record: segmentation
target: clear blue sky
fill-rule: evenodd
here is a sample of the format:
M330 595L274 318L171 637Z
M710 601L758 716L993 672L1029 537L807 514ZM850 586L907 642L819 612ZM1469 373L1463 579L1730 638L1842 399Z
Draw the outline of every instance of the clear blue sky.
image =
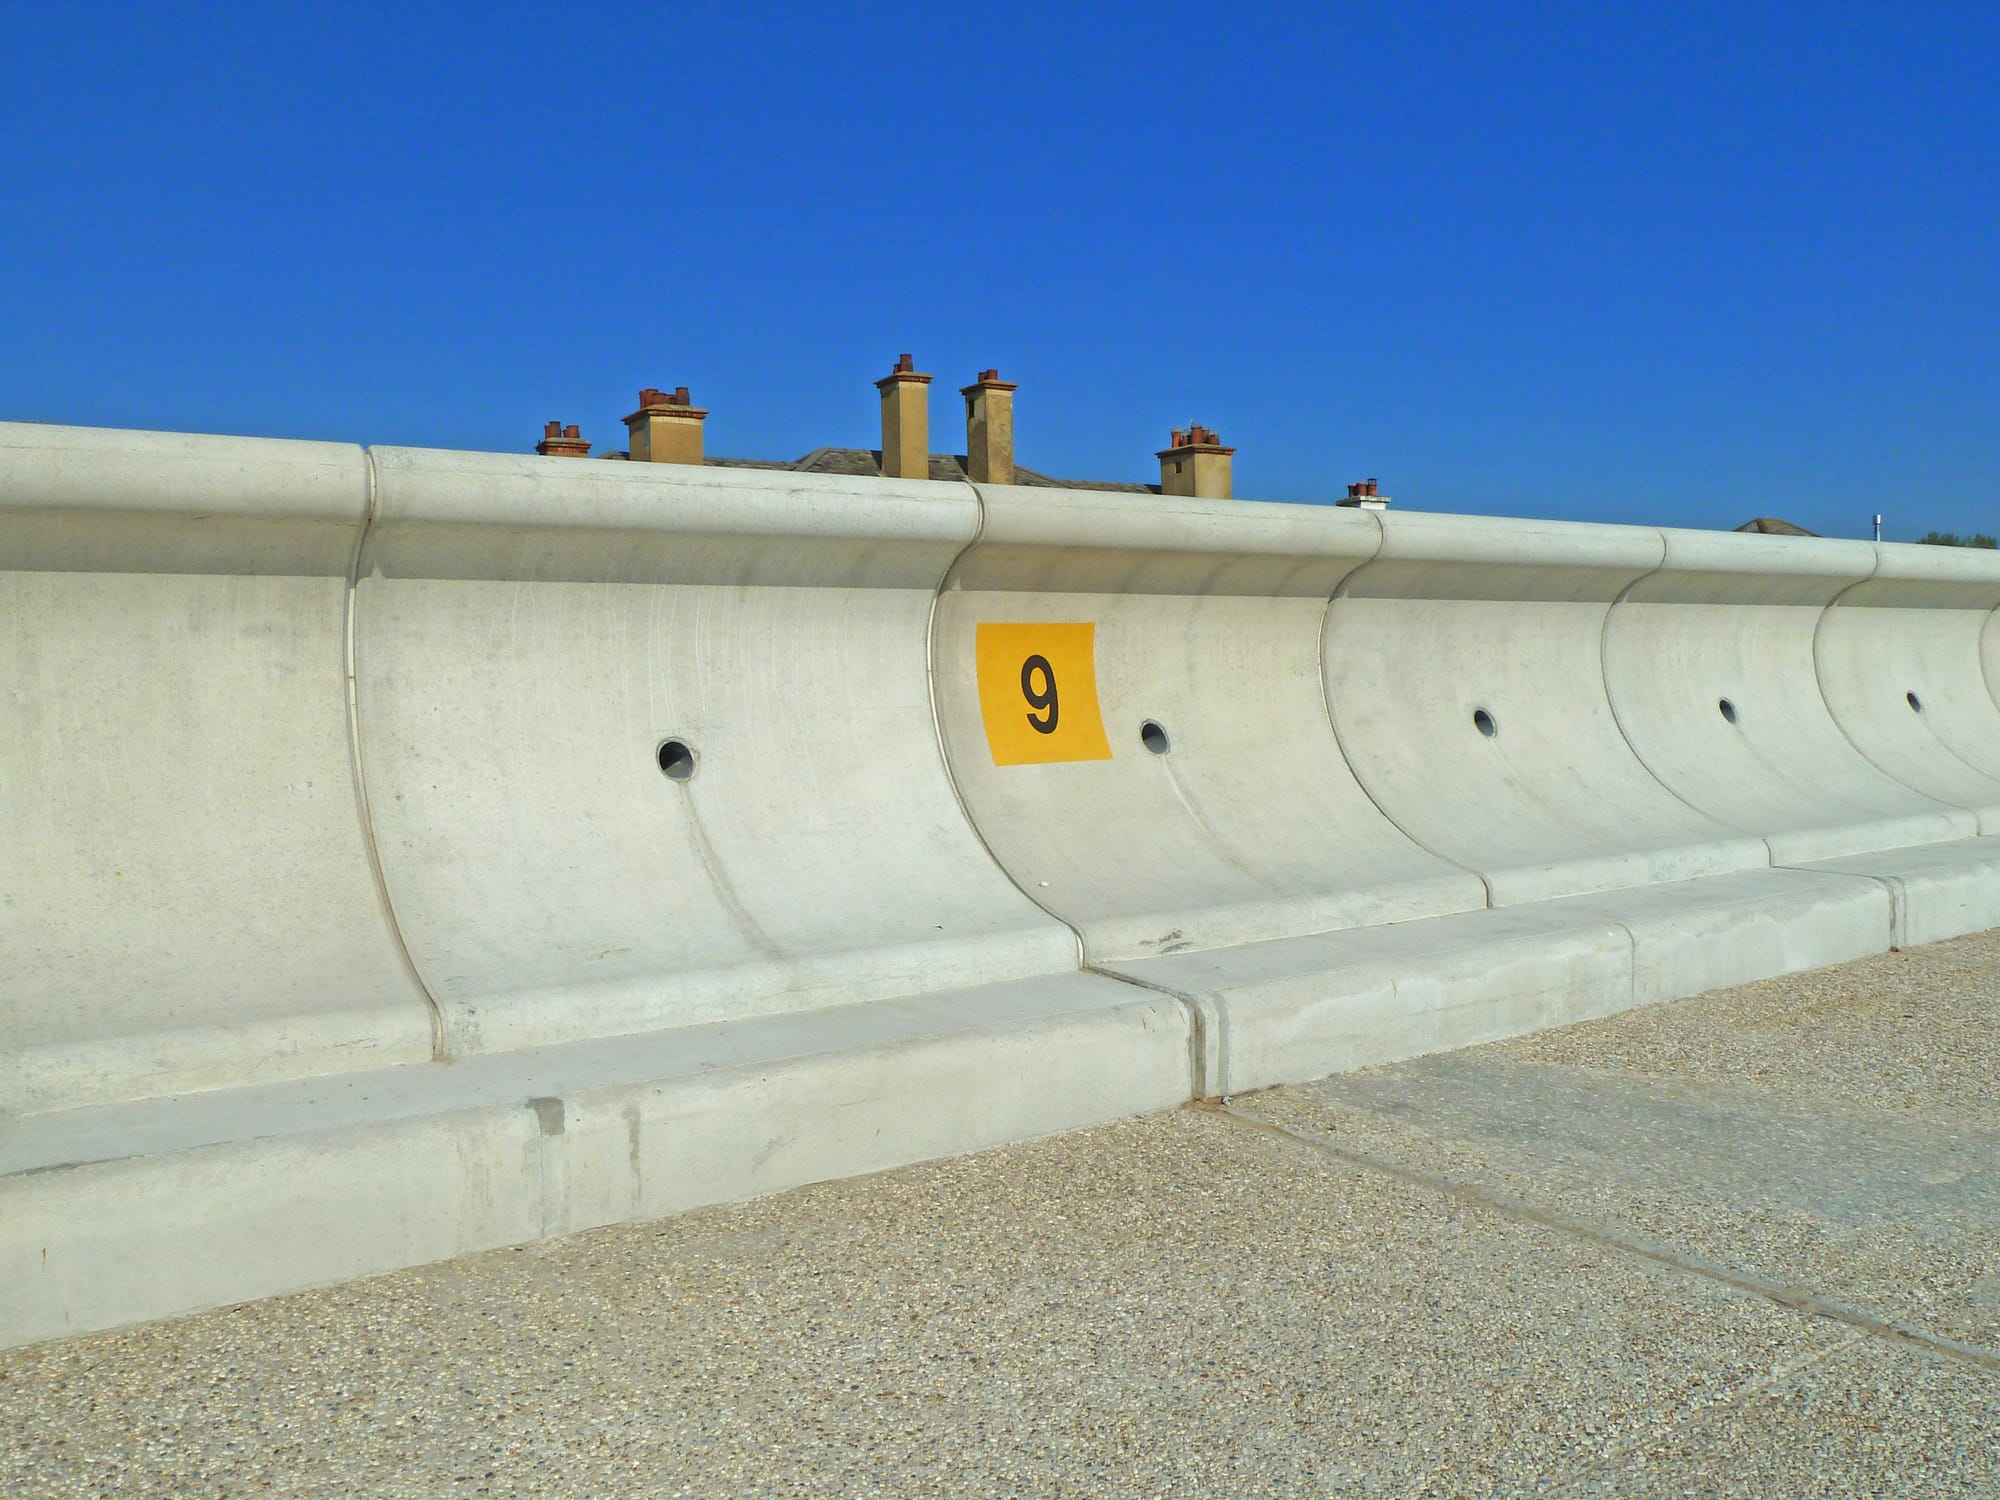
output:
M525 451L552 416L613 447L641 384L691 386L716 454L791 458L823 443L875 446L875 380L904 349L933 373L933 446L962 445L955 388L989 365L1016 381L1019 458L1055 475L1152 480L1169 426L1199 419L1235 445L1238 495L1311 501L1367 475L1414 508L1712 526L1772 513L1831 534L1859 535L1879 508L1893 537L2000 525L2000 5L1798 4L1370 6L998 5L43 5L9 6L0 97L0 418Z

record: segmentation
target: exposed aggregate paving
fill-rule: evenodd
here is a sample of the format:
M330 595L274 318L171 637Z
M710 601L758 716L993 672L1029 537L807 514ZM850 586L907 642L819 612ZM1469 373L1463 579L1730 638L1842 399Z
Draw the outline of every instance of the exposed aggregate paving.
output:
M2000 1495L2000 934L1989 933L1502 1043L986 1153L0 1356L0 1496L1348 1495Z

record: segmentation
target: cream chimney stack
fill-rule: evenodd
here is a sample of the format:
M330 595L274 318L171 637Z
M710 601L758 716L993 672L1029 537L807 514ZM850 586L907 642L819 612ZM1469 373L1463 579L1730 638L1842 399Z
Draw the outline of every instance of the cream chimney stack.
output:
M1161 464L1161 490L1164 495L1230 499L1232 491L1232 457L1235 449L1221 445L1216 432L1191 422L1189 429L1173 429L1169 448L1158 453Z
M911 354L903 353L889 376L875 382L881 395L882 442L881 461L884 477L923 479L929 478L928 386L933 376L914 372Z
M702 423L709 412L692 407L687 387L678 387L671 395L649 387L639 393L639 410L624 419L630 433L629 456L632 461L680 463L698 465L703 462Z
M967 423L967 464L969 476L976 483L1011 484L1015 478L1012 400L1018 384L999 380L997 369L982 370L975 383L960 390L966 401Z

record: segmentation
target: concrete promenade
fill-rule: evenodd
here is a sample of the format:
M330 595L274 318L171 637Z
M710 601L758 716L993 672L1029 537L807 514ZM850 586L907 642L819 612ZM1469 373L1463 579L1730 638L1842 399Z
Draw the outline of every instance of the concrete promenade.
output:
M1275 1495L2000 1496L2000 937L1993 931L1543 1033L908 1169L0 1356L0 1493L9 1496Z

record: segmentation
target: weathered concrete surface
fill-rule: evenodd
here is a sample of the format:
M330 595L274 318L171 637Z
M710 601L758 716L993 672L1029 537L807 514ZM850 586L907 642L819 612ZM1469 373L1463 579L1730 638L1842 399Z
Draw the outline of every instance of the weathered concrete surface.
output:
M1976 812L1981 834L2000 832L2000 711L1984 684L1979 639L1989 613L2000 604L2000 586L1980 563L1964 561L1958 548L1877 546L1875 571L1866 581L1847 587L1821 619L1813 645L1821 694L1843 733L1869 760L1904 784L1935 798Z
M368 459L358 446L0 423L0 1117L194 1089L429 1061L433 1051L430 1009L400 949L374 878L357 801L344 665L348 573L369 509Z
M1822 696L1813 663L1815 634L1837 596L1869 577L1883 555L1870 543L1812 538L1775 550L1753 534L1666 531L1664 566L1632 586L1610 617L1603 639L1603 673L1621 731L1645 765L1676 795L1721 822L1763 837L1776 864L1789 864L1963 838L1979 832L1977 814L1920 793L1874 765L1843 732ZM1871 632L1876 692L1906 679L1904 658L1916 638L1896 614L1871 611L1847 624ZM1975 626L1984 611L1965 608L1957 586L1933 578L1929 592L1943 595L1938 614L1961 608ZM1980 691L1970 674L1952 680L1953 696ZM1930 761L1959 765L1948 750L1932 741Z
M757 1194L1494 1038L2000 923L2000 761L1988 761L2000 710L1989 690L2000 560L1896 547L929 482L0 425L0 848L25 852L0 868L0 1340L13 1346Z
M957 788L988 849L1025 892L1079 932L1088 961L1099 965L1471 910L1487 904L1479 878L1417 845L1385 817L1348 769L1329 721L1318 661L1322 624L1332 591L1381 544L1373 517L1284 505L1185 499L1164 511L1155 497L986 487L980 540L956 560L933 619L933 653L939 729ZM1094 686L1110 756L1027 765L995 763L976 681L980 626L993 622L1088 621L1094 632ZM1152 721L1169 736L1170 754L1147 753L1141 732Z
M1466 1051L957 1159L89 1339L0 1356L0 1493L151 1495L1211 1494L1992 1496L2000 1482L2000 934L1989 933Z
M924 643L935 588L979 524L977 498L964 486L662 465L555 464L545 459L387 448L372 451L379 501L359 562L355 609L358 738L384 877L406 945L443 1015L447 1053L456 1058L1074 972L1075 937L1028 902L992 863L962 814L936 744ZM655 751L671 738L696 757L691 779L664 778Z
M1185 1101L1190 1038L1185 1010L1169 998L1094 975L1074 974L892 1001L479 1058L445 1067L398 1069L40 1116L0 1127L0 1338L29 1343L688 1209L1136 1115Z
M1483 875L1496 906L1764 867L1771 861L1755 839L1697 810L1647 770L1628 743L1607 696L1603 643L1619 595L1661 564L1665 545L1658 530L1458 516L1378 513L1383 539L1379 554L1345 580L1327 613L1322 654L1328 708L1346 760L1376 803L1412 838Z

